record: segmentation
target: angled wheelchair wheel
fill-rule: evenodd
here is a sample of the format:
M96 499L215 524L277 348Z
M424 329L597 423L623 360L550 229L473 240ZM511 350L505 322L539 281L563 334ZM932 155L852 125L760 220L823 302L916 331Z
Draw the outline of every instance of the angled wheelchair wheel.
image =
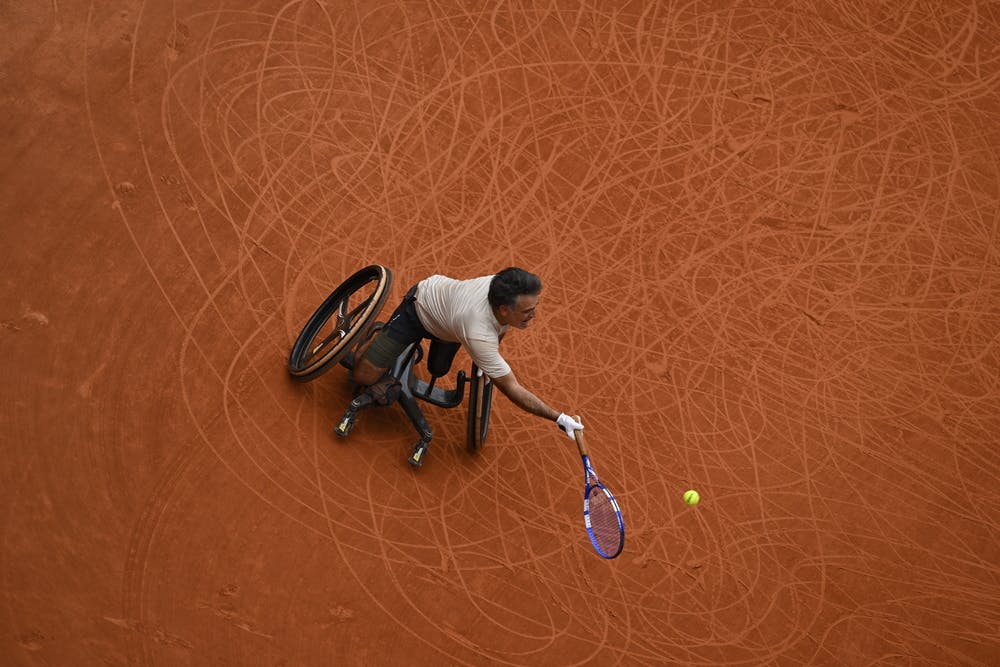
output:
M293 379L304 382L314 379L344 358L354 345L363 340L388 296L392 280L391 270L379 265L371 265L358 271L337 287L326 299L308 320L292 347L288 363L288 370Z
M487 376L473 364L471 374L469 397L469 408L467 420L467 446L470 452L475 453L481 449L487 438L491 408L493 384Z

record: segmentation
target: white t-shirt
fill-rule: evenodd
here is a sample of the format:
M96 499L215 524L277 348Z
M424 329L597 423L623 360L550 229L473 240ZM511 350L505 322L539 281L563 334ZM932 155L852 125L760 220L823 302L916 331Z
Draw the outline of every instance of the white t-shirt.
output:
M464 280L457 280L440 275L434 275L418 283L416 298L416 311L421 322L426 330L439 339L462 344L477 366L492 379L499 378L511 372L511 368L499 353L499 338L510 326L500 324L494 315L488 301L488 291L493 275Z

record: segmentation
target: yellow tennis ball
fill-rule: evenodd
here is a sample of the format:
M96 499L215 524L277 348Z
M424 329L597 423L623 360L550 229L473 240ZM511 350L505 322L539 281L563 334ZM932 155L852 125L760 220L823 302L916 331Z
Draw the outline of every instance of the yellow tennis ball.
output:
M696 505L700 500L700 495L697 491L693 490L687 490L683 495L683 499L686 504L691 505Z

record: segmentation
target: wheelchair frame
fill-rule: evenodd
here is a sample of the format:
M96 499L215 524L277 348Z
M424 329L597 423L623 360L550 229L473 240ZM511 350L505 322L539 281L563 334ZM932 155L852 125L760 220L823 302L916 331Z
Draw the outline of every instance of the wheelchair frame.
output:
M355 349L366 339L388 295L392 280L391 270L381 265L371 265L358 271L338 286L308 320L293 345L289 356L288 369L292 378L301 382L313 380L337 363L348 369L353 369ZM418 439L407 459L411 466L420 467L426 457L433 432L417 401L422 401L444 408L457 408L464 399L466 385L469 385L469 406L466 425L467 448L473 453L478 452L486 441L491 410L493 384L473 362L468 376L462 369L456 373L454 389L443 389L435 385L437 380L450 372L452 361L442 374L431 374L430 382L419 378L413 370L425 357L421 342L408 345L396 359L388 374L400 384L398 401L417 432ZM376 402L374 396L366 390L355 397L334 429L336 436L347 437L360 411ZM427 355L433 355L435 341L431 340ZM351 304L352 297L359 296L362 300L355 305Z

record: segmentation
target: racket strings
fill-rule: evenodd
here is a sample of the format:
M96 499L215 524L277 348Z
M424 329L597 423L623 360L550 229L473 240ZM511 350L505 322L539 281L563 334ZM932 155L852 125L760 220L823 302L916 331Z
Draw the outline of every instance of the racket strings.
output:
M620 550L622 539L622 529L620 521L618 508L612 498L601 487L593 488L586 500L586 523L595 545L602 554L608 556L616 555Z

